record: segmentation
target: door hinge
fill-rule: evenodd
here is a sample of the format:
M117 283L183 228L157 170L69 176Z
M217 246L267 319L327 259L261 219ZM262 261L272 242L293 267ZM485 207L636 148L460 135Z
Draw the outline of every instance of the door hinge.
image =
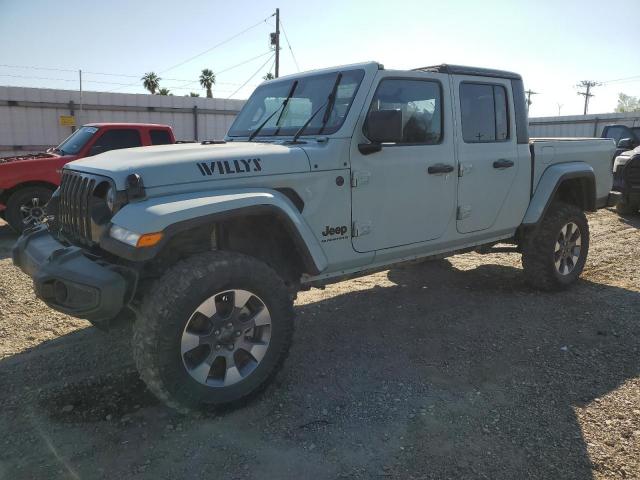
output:
M353 171L351 177L351 187L357 187L362 186L368 184L371 176L370 172L360 171L361 172Z
M467 205L462 205L464 206L458 206L457 211L457 220L462 220L469 217L471 214L471 207Z
M459 165L458 176L461 177L469 173L472 169L472 164L470 163L460 163Z
M370 233L372 229L372 225L371 222L366 222L362 223L356 222L352 222L352 237L358 237L366 235Z

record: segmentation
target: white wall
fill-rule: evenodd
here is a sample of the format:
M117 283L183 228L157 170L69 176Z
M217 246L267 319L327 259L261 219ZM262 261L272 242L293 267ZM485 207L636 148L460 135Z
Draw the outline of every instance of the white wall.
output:
M0 86L0 155L30 151L57 145L72 132L71 127L59 126L59 115L70 115L69 102L73 100L77 125L95 122L138 122L168 124L172 127L178 140L195 140L193 107L198 106L198 140L222 139L245 101L210 98L96 92L83 92L83 111L80 113L80 96L78 91Z
M608 125L617 124L623 124L630 127L635 126L640 126L640 112L627 113L593 114L585 115L529 118L529 137L599 137L604 127Z

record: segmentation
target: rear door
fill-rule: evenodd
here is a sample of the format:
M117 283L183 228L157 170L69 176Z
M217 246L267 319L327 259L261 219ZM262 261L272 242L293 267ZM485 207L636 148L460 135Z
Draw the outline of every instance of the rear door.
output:
M448 101L449 77L443 74L406 73L401 77L381 73L379 82L369 98L362 116L365 120L371 110L402 111L402 140L396 143L385 143L379 152L364 154L358 150L358 143L369 143L366 120L356 128L351 149L353 246L356 251L367 252L436 239L441 237L454 214L457 177L453 145L451 105Z
M519 169L517 142L512 108L511 87L510 81L505 79L456 75L452 76L458 122L456 126L458 141L459 178L458 193L457 230L462 233L469 233L490 229L495 223L503 208Z

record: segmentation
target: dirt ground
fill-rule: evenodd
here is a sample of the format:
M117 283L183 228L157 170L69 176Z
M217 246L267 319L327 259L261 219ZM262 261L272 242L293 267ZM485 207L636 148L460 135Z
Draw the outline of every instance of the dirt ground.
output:
M526 478L563 479L640 479L640 217L621 218L608 210L589 216L592 233L591 252L581 282L563 294L542 294L524 285L519 257L512 254L462 255L443 261L407 266L301 294L297 302L297 328L293 350L276 382L262 396L243 408L203 416L181 417L161 405L147 391L136 375L129 350L127 329L105 335L82 321L52 311L33 296L29 279L11 265L10 248L16 237L3 225L0 232L0 479L110 478L162 479L195 478L234 479L503 479Z

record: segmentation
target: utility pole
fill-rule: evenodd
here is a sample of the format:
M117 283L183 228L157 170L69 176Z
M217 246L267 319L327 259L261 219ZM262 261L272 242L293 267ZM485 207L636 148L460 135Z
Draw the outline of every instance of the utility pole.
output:
M83 107L83 99L82 78L82 71L83 70L79 69L79 86L80 104L78 120L77 124L78 123L79 125L82 121Z
M557 103L558 111L558 116L561 116L561 110L563 106L563 104L559 103Z
M585 88L585 91L579 91L577 95L582 95L585 97L584 110L584 115L587 115L588 109L589 99L595 95L590 92L592 88L600 85L600 83L593 81L583 80L576 86L579 88Z
M280 29L279 12L279 8L276 8L276 14L275 12L276 20L275 45L275 78L279 78L279 62L280 40Z
M535 95L539 93L537 92L535 92L530 89L524 92L527 94L527 113L529 110L529 108L532 103L531 98L532 95Z

